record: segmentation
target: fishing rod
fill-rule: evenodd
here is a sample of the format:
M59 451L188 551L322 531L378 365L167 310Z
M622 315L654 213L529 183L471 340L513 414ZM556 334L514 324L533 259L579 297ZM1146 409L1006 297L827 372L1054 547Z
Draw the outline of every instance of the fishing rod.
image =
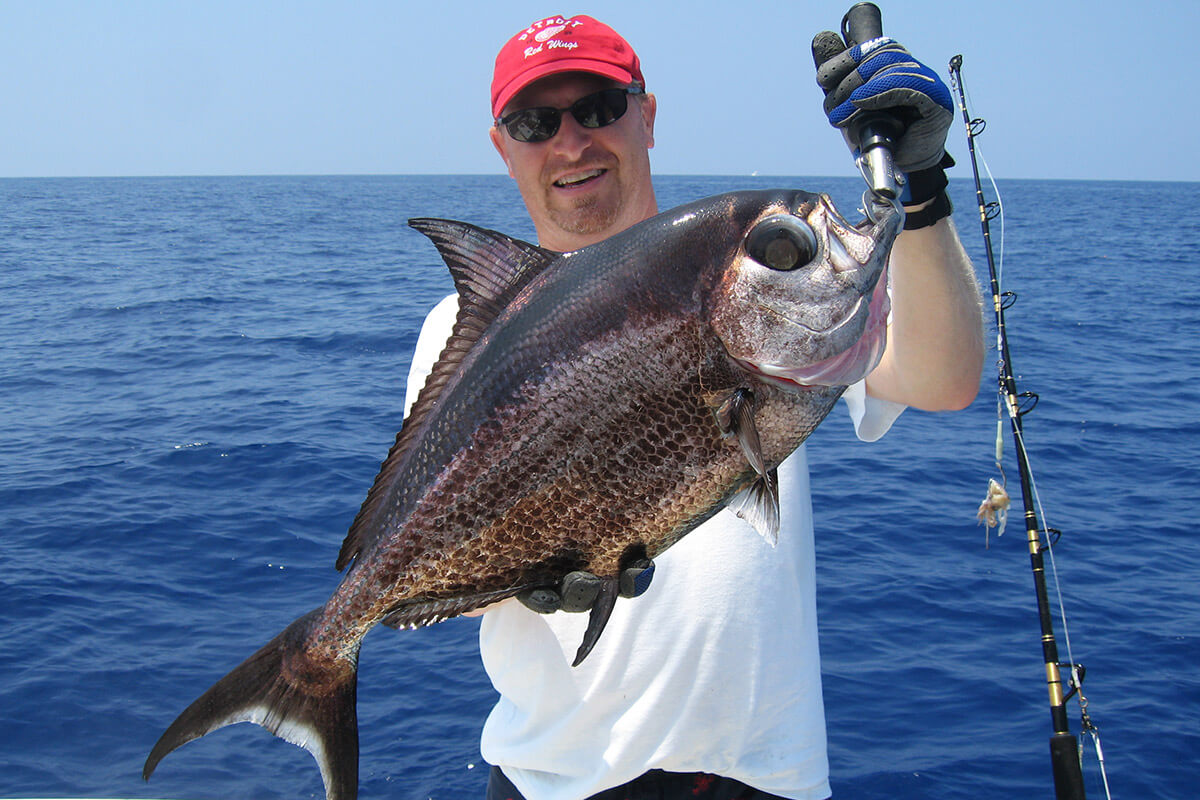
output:
M987 124L981 119L972 119L967 109L964 84L961 77L962 55L956 55L949 63L950 77L958 96L958 103L965 125L989 273L993 307L996 319L999 356L999 391L1002 406L1007 412L1014 441L1023 502L1026 533L1036 593L1053 733L1050 737L1051 760L1057 800L1085 800L1079 742L1071 732L1065 703L1074 695L1079 694L1082 732L1092 736L1103 775L1103 758L1097 732L1088 715L1086 702L1080 690L1085 670L1082 665L1060 662L1046 585L1043 555L1059 532L1042 526L1038 513L1035 488L1024 445L1022 417L1037 405L1037 394L1018 392L1007 338L1005 311L1015 301L1015 294L1000 291L999 278L991 241L990 221L1002 211L999 202L985 202L974 141ZM1008 498L996 481L990 481L988 498L980 508L981 519L986 512L1007 509ZM998 420L996 460L1000 466L1002 454L1002 421ZM1063 670L1068 672L1068 690L1064 691Z
M1001 211L998 203L985 203L980 177L974 138L984 129L984 120L972 120L966 108L965 90L961 77L962 55L957 55L949 65L966 128L988 264L1001 358L999 380L1001 397L1008 414L1016 446L1019 473L1025 512L1026 531L1036 592L1053 732L1050 738L1051 760L1057 800L1086 800L1078 740L1071 734L1065 705L1072 696L1079 694L1083 730L1092 736L1103 776L1103 757L1098 734L1089 717L1081 686L1085 670L1081 664L1060 663L1046 585L1043 553L1050 545L1042 543L1042 534L1051 534L1039 521L1033 479L1023 441L1022 417L1038 403L1036 394L1018 392L1007 340L1004 312L1016 297L999 289L999 276L992 250L989 220ZM866 114L852 132L852 138L858 143L862 169L874 202L898 205L898 190L893 161L894 142L905 127L899 119L885 113ZM855 3L842 19L842 35L846 42L862 43L883 36L881 12L872 2ZM992 480L980 515L991 504L990 514L998 508L1007 509L1008 498L1002 487ZM996 461L1000 465L1002 449L1002 421L998 430ZM1069 669L1069 690L1064 693L1062 669ZM872 208L864 195L864 209ZM1022 400L1033 401L1023 406Z

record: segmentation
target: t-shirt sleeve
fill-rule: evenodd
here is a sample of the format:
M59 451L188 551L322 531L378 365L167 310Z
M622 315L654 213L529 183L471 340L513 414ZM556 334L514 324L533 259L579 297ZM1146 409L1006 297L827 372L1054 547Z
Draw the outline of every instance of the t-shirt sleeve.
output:
M865 381L861 381L848 387L843 396L857 435L860 440L871 442L877 440L883 436L907 406L902 404L869 396L866 392Z
M872 442L881 438L905 409L906 405L873 397L866 394L865 379L848 387L842 396L845 401L858 438L863 441ZM889 335L892 321L892 312L890 309L888 315ZM891 277L889 269L888 278L888 291L891 296Z

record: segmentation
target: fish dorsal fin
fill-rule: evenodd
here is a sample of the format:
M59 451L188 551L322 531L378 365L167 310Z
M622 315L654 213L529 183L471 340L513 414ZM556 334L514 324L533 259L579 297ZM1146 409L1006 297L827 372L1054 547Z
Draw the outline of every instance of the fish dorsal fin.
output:
M449 268L459 295L459 311L452 333L410 411L342 545L335 566L341 570L374 542L380 533L380 526L370 524L388 492L422 421L436 405L443 388L458 368L467 353L515 296L559 254L503 234L459 221L430 218L409 219L411 226L431 239Z
M459 221L430 218L409 219L409 225L431 239L449 268L459 296L459 310L451 335L409 413L404 429L416 428L416 422L424 418L435 404L445 384L456 371L466 354L518 293L561 254L500 233Z
M750 389L738 388L726 399L717 411L718 421L723 431L728 435L735 436L750 465L759 476L753 483L733 497L728 507L755 528L772 547L777 545L780 520L777 474L775 470L768 470L761 452L761 445L753 414L754 397Z
M494 320L524 286L560 254L501 233L458 221L429 218L409 219L409 225L431 239L449 268L460 298L460 308L470 312L475 324L481 324L484 328Z

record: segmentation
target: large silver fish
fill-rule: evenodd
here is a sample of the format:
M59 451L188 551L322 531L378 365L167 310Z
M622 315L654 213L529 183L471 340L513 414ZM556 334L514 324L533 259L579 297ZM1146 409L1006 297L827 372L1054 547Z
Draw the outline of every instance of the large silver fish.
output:
M599 636L616 599L618 574L637 559L653 558L729 503L770 539L779 526L774 469L823 419L844 389L873 369L884 348L887 302L881 275L901 218L892 210L851 226L824 195L780 190L730 193L675 208L594 246L562 255L464 223L423 218L410 223L433 240L451 269L460 297L460 313L452 337L418 398L342 546L336 565L349 570L325 605L301 617L190 705L159 738L143 769L147 779L167 752L234 721L251 721L310 751L319 763L328 799L349 800L357 795L356 673L361 639L378 622L400 628L427 624L536 587L554 586L573 570L599 575L602 584L576 664Z

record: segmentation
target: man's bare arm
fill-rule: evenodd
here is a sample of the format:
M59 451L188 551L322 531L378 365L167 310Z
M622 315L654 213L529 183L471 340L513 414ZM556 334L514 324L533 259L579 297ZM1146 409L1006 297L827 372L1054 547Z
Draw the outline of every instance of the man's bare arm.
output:
M929 411L962 409L971 403L978 391L984 352L980 295L974 272L949 216L928 227L900 233L891 254L892 317L887 348L879 366L866 378L870 395Z

